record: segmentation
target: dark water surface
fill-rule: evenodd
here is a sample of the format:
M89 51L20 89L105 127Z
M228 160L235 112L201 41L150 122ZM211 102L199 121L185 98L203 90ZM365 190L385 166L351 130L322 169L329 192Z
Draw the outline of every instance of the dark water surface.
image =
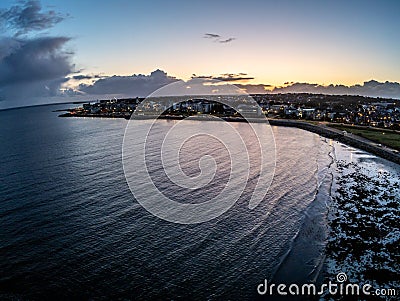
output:
M257 285L265 279L286 282L307 282L319 278L326 232L325 219L326 205L330 198L332 147L325 138L294 128L273 128L277 147L277 162L275 178L264 201L253 210L249 210L246 195L222 216L205 223L193 225L182 225L166 222L151 215L134 200L125 180L121 159L122 142L127 121L122 119L60 118L52 110L64 107L59 105L0 111L0 296L15 296L25 299L95 299L165 299L183 300L192 299L252 299L257 297ZM200 142L187 145L189 154L200 154L204 146ZM225 183L223 161L221 175L216 180L215 190ZM160 121L161 128L170 121ZM190 175L190 164L184 167Z

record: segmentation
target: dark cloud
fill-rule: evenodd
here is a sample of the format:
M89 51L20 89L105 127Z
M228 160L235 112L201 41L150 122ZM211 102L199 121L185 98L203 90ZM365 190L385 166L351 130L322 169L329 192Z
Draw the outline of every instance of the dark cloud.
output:
M157 70L148 75L137 74L130 76L116 76L116 75L109 77L100 79L90 85L82 84L79 86L79 90L88 94L94 95L113 94L128 96L147 96L156 90L166 85L177 81L177 79L168 75L163 71Z
M58 95L60 86L68 80L67 75L73 72L74 67L71 61L71 55L63 51L63 47L70 38L62 37L44 37L46 38L24 39L7 38L2 40L0 51L0 98L3 100L14 101L28 97L40 97Z
M227 74L222 74L219 76L209 76L201 75L203 76L198 76L195 74L193 74L192 78L208 79L212 80L225 81L230 82L237 81L241 81L250 80L254 79L254 77L250 77L245 73L236 73L238 74L230 73L225 73Z
M203 79L211 79L214 77L210 76L197 76L196 74L192 74L192 78L191 76L192 79L196 78Z
M78 80L83 80L88 79L88 80L92 79L96 79L103 78L106 76L98 75L74 75L76 76L72 76L71 79Z
M273 93L294 93L298 92L324 94L351 95L358 95L376 97L396 98L400 98L400 84L397 82L379 82L375 80L369 80L371 81L365 82L361 85L358 84L350 86L340 85L334 85L332 84L327 86L315 84L305 83L291 83L284 87L277 87L272 90Z
M221 37L221 36L217 34L207 33L204 35L204 38L208 38L217 39Z
M219 43L228 43L233 41L237 38L230 38L223 40L219 40Z
M93 77L89 75L74 75L76 76L72 76L71 79L79 80L92 79Z
M73 70L68 60L70 55L59 51L69 39L65 37L48 37L29 40L13 40L5 56L0 54L2 58L0 62L0 87L12 83L24 82L32 80L47 80L64 76Z
M218 80L223 81L239 81L250 80L254 79L254 77L250 77L245 73L231 74L233 73L229 73L225 74L221 74L223 75L216 77L214 77L212 78Z
M2 107L9 107L36 103L40 98L60 95L60 87L69 80L68 75L74 72L74 66L71 62L73 55L72 51L68 51L63 47L71 39L67 37L35 37L32 32L48 29L63 20L64 16L53 11L43 11L39 1L25 1L6 9L0 10L0 20L4 35L0 42L0 98Z
M236 84L234 85L243 90L247 93L252 94L261 94L270 93L271 91L271 87L273 86L266 84Z
M7 29L13 31L16 37L33 31L38 31L48 29L52 27L63 20L66 17L58 13L53 10L42 12L42 8L40 2L31 0L33 1L27 1L21 4L13 6L9 9L4 10L0 11L0 18L3 22L3 26Z
M241 72L239 73L227 73L217 76L203 75L199 76L195 74L193 74L191 79L194 80L199 79L204 81L204 83L217 84L219 89L226 87L231 87L233 86L238 88L247 93L252 94L260 94L271 93L272 86L268 84L250 84L236 83L242 81L252 80L255 78L250 76L246 73ZM218 83L221 81L226 83ZM231 84L227 82L234 82Z
M204 38L211 39L215 42L220 43L229 43L237 39L233 37L225 38L218 34L206 33L205 33L203 37Z

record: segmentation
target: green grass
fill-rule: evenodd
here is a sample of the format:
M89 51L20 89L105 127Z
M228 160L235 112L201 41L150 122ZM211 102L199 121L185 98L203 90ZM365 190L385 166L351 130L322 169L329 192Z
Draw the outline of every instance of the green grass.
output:
M375 142L392 148L400 151L400 134L389 130L384 129L372 128L368 128L362 129L358 127L349 126L343 125L329 124L329 126L345 131L349 132L356 135L363 137Z

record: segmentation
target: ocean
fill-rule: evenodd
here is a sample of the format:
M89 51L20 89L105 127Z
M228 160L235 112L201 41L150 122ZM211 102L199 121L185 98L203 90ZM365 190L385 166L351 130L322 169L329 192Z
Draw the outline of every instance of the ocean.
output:
M294 128L273 127L276 149L276 167L273 181L263 201L251 211L248 206L250 194L255 184L250 181L240 199L222 215L203 223L185 225L168 222L149 213L134 198L125 179L122 163L122 145L128 120L95 118L59 118L54 110L66 108L68 105L52 105L0 111L0 298L28 300L132 300L218 300L222 299L247 300L258 298L257 286L265 280L277 283L322 283L334 268L326 266L326 246L331 234L329 215L341 174L337 170L337 162L356 163L370 174L383 169L393 183L400 182L399 166L309 132ZM205 191L197 190L193 193L168 185L168 179L160 173L162 169L156 164L148 167L157 185L168 195L184 201L197 202L219 193L227 182L230 167L224 160L224 151L215 143L200 140L185 146L182 157L185 173L194 175L199 172L198 157L205 153L214 156L218 166L217 175ZM177 121L159 120L152 141L162 141L162 133ZM245 132L246 124L239 123L235 125ZM257 177L257 169L251 171L250 178ZM383 182L373 183L382 189Z

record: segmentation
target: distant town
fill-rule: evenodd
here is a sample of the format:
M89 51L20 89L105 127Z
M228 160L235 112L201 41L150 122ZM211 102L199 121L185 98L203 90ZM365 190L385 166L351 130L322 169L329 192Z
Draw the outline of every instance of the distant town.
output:
M144 115L150 112L161 112L165 115L186 117L198 114L207 114L225 117L239 117L244 111L248 115L260 116L265 115L270 118L277 118L318 121L323 121L400 130L400 100L368 97L361 96L312 94L304 93L291 93L287 94L260 94L250 95L260 106L246 105L246 101L241 101L240 104L235 103L238 111L234 110L230 107L205 98L166 98L149 102L146 107L140 106L144 98L135 98L100 100L86 103L80 108L68 109L68 113L60 115L64 117L100 117L123 118L129 119L134 112L138 115ZM237 101L232 98L232 102Z

